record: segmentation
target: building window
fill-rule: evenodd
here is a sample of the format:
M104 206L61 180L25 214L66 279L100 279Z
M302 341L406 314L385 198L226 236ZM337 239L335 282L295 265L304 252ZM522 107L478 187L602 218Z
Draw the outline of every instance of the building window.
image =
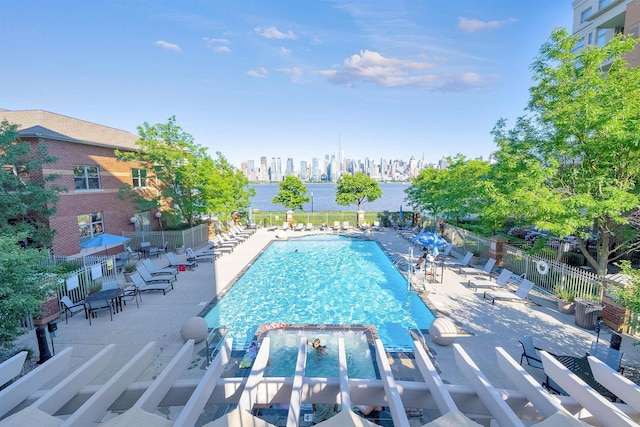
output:
M98 166L74 166L74 182L76 190L80 190L99 189L100 187L99 169Z
M606 33L606 29L602 28L597 30L597 34L596 43L599 47L604 47L605 45Z
M137 169L133 168L132 171L133 187L136 188L145 187L149 187L149 181L147 175L147 170L143 169Z
M592 7L588 7L588 8L581 12L581 23L583 23L591 16L592 12Z
M96 236L100 234L104 233L104 227L103 216L101 212L97 212L95 213L85 214L77 216L78 228L79 226L80 241L87 240Z
M585 38L583 37L581 37L577 42L573 48L572 47L572 52L576 53L577 52L581 50L585 47Z
M590 32L588 35L588 43L586 44L591 45L593 44L593 33Z
M605 8L610 5L613 1L614 0L599 0L599 10L601 10Z

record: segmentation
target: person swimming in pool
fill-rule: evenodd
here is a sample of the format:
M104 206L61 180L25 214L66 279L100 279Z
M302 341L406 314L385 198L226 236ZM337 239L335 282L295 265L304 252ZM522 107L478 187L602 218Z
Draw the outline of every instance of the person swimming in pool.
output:
M317 353L321 353L326 354L328 353L326 346L322 345L320 340L319 338L315 338L312 342L308 342L308 344L311 344L314 349L315 349Z

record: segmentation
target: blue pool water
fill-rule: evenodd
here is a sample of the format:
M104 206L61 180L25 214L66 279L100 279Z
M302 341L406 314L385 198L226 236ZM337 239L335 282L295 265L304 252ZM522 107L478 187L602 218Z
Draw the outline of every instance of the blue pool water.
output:
M386 349L402 351L414 349L407 328L427 329L435 317L415 293L407 291L407 282L375 242L351 239L340 236L328 236L321 238L310 237L273 242L254 262L205 317L210 328L225 327L234 341L234 348L244 348L251 340L259 324L283 321L292 324L371 324L375 326Z
M373 379L377 377L371 350L364 334L356 332L309 333L300 331L291 332L286 330L269 331L267 335L270 339L270 363L265 369L264 375L271 377L291 377L295 375L295 363L297 359L301 336L311 340L318 338L327 349L326 354L316 352L310 345L307 349L307 358L305 368L305 377L319 377L330 378L339 376L338 349L338 338L344 339L347 364L348 378Z

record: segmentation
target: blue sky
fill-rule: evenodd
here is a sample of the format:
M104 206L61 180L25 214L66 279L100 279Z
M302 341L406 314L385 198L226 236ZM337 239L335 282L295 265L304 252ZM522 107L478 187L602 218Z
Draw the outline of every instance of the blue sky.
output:
M294 158L295 163L334 152L340 138L345 158L409 159L412 155L434 163L443 156L462 153L469 157L489 154L495 148L489 132L501 116L512 120L524 112L531 83L529 66L555 26L571 30L572 8L569 0L438 0L378 0L356 1L339 0L155 1L138 0L46 1L0 0L0 109L41 109L133 132L142 122L161 123L174 114L180 126L213 154L219 150L235 164L262 156Z

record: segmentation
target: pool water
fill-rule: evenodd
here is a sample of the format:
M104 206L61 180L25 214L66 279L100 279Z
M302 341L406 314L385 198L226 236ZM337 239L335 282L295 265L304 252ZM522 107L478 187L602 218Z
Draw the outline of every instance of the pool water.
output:
M208 326L212 328L224 327L228 329L228 336L234 339L234 348L245 348L251 340L259 324L283 321L292 324L371 324L376 327L381 340L388 351L409 351L414 348L407 328L427 329L435 318L417 294L408 291L407 281L393 265L375 241L350 239L342 236L327 236L320 238L309 237L305 238L275 241L261 254L220 300L205 316Z
M327 354L319 353L308 344L307 351L307 357L305 369L305 377L319 377L330 378L339 376L338 349L338 338L344 338L348 374L349 378L376 379L376 372L371 350L365 334L361 332L342 332L320 333L315 334L301 331L289 332L285 330L271 331L266 335L270 338L270 363L265 369L264 375L275 377L291 377L295 375L295 367L301 337L306 337L310 341L318 337L327 350Z

